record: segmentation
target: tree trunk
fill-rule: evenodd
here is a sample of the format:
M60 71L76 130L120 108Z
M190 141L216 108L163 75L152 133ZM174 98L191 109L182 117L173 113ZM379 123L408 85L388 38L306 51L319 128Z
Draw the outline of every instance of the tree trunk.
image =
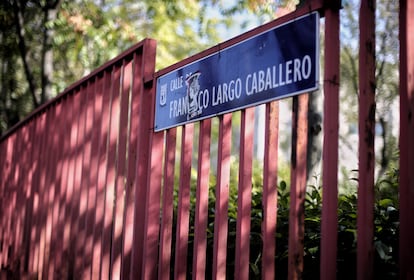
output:
M29 87L30 93L32 97L33 106L36 107L40 104L39 103L36 97L36 89L35 80L31 69L29 66L28 57L28 53L25 38L24 19L22 11L22 7L20 6L19 1L15 0L13 3L14 16L17 36L18 36L18 43L19 49L23 64L25 74Z
M43 8L44 13L43 24L43 31L42 54L41 82L41 103L45 102L51 98L53 94L52 91L53 69L53 56L52 41L54 33L54 29L46 27L48 22L52 22L56 20L58 15L58 10L62 1L63 0L58 0L54 1L48 1Z

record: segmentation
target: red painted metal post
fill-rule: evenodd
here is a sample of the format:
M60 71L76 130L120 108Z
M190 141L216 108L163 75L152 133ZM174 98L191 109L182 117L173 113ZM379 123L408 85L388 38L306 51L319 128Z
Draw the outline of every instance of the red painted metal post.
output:
M156 279L157 271L158 255L159 233L160 203L162 168L162 162L164 138L164 132L155 133L151 132L153 134L151 142L152 150L150 157L150 167L148 170L148 180L149 178L146 201L147 199L147 208L145 218L144 233L143 248L142 279Z
M25 199L26 217L25 224L24 243L24 247L25 251L23 257L22 265L22 269L26 274L29 270L29 265L31 234L32 230L33 204L33 180L35 168L35 163L34 165L36 150L35 152L36 134L36 121L31 120L29 124L30 132L29 138L30 144L30 155L28 161L29 166L27 176L27 188L25 191Z
M330 38L325 42L324 91L324 112L323 129L324 133L323 148L323 199L322 210L321 233L321 261L320 267L321 279L331 280L336 278L337 237L338 180L337 176L338 170L338 145L339 113L339 9L339 1L331 1L332 7L325 9L325 38Z
M4 257L3 261L5 265L9 265L12 261L12 251L14 235L14 228L13 230L14 222L14 213L16 201L15 202L16 182L16 156L16 152L18 148L18 132L9 137L10 144L8 152L10 155L9 159L10 167L9 172L7 178L5 198L7 202L6 207L6 221L4 231L5 229L5 236L3 244L4 248Z
M228 228L228 205L229 189L230 169L231 135L231 114L227 114L219 117L219 132L218 147L217 174L216 197L215 211L214 234L213 263L213 279L225 279L226 275L227 242Z
M360 12L360 21L359 26L360 30L359 69L359 170L358 189L357 242L357 279L373 279L374 249L373 245L374 223L374 180L375 158L374 142L375 136L375 92L376 88L375 65L375 0L361 1Z
M207 235L208 211L209 176L210 174L210 153L211 131L211 119L200 121L199 143L198 150L198 171L196 195L195 224L193 258L193 275L192 279L198 279L200 280L205 279L206 261Z
M52 108L48 108L43 114L46 119L45 128L42 134L42 148L40 156L41 157L40 166L41 174L39 186L39 218L38 222L40 230L39 237L37 240L37 245L39 248L38 252L37 271L40 278L44 277L45 255L46 246L45 242L46 238L46 229L48 206L49 187L50 183L49 177L50 175L49 170L51 158L52 153L50 153L51 143L51 137L49 136L52 131L51 127L53 119Z
M38 272L39 278L43 278L45 273L44 269L46 265L46 235L48 208L48 201L50 189L49 190L50 182L50 172L51 158L53 153L50 152L51 148L51 140L50 133L52 133L53 107L49 107L43 114L45 115L46 119L46 125L45 130L43 133L42 155L41 153L42 160L41 165L41 180L39 186L39 198L40 206L39 210L40 218L40 236L38 240L39 249L38 266Z
M73 170L71 208L69 219L70 226L69 237L70 242L69 251L69 255L68 278L76 278L78 277L77 273L80 273L77 266L78 265L76 256L77 246L77 242L79 231L78 223L79 219L79 212L81 188L82 176L83 148L85 132L84 134L85 122L85 100L86 94L84 85L73 95L75 106L74 116L76 116L73 120L77 130L76 135L76 139L74 139L72 167Z
M171 255L172 234L173 222L174 177L175 165L176 141L176 128L172 128L166 132L166 143L164 165L164 171L163 188L161 225L160 238L160 247L159 258L158 277L160 279L170 279Z
M38 163L37 168L37 179L35 182L35 191L34 230L32 234L33 239L32 239L34 247L33 254L33 264L32 268L33 274L37 275L37 277L41 277L41 273L39 272L40 254L40 242L42 226L41 227L42 219L42 198L41 194L43 190L44 182L44 163L46 156L43 156L45 152L45 145L46 139L45 137L47 129L47 118L46 114L42 114L39 118L41 123L42 128L39 137L39 144L38 146L39 152L37 160Z
M120 81L121 71L118 67L114 66L112 70L111 87L111 93L109 127L107 158L107 164L105 188L105 203L104 222L102 236L102 253L101 276L102 279L110 279L111 269L111 245L113 221L114 205L116 181L116 158L118 142L118 137L120 113L120 93Z
M16 192L16 161L18 145L18 141L19 133L15 133L11 138L12 144L12 158L8 184L7 189L7 195L6 195L8 203L7 204L7 212L8 221L6 227L6 247L5 245L6 253L6 258L8 266L12 261L13 252L14 234L14 223L16 202L15 198Z
M275 264L274 257L276 254L276 239L275 239L277 219L277 181L278 159L278 144L279 122L279 103L277 102L266 103L265 126L265 136L263 174L263 211L262 234L263 238L262 261L262 279L275 279Z
M414 196L414 178L412 173L414 162L414 120L413 116L414 112L414 16L414 1L400 0L400 19L399 23L400 29L400 196L400 238L399 243L400 253L399 257L400 267L400 279L414 279L414 267L411 262L414 258Z
M93 259L94 235L94 230L96 209L97 201L96 202L97 194L97 185L98 165L101 143L100 139L101 129L102 96L101 92L102 86L102 77L95 77L89 93L87 102L88 104L87 120L86 127L87 134L90 134L90 151L88 152L89 146L86 150L86 155L89 155L89 165L85 171L85 180L87 180L87 203L85 227L85 240L83 252L84 255L83 266L81 277L83 279L91 279Z
M121 85L120 108L119 131L118 139L117 161L117 165L115 197L115 212L113 224L112 245L111 261L112 271L112 278L117 279L121 277L121 265L123 260L122 249L124 216L125 200L124 194L125 188L125 180L127 176L127 142L129 138L129 100L131 85L132 65L132 61L124 61L122 66Z
M235 268L235 279L249 279L249 270L250 240L251 205L252 171L253 150L254 116L255 108L251 107L241 111L240 147L239 175L237 219Z
M139 122L138 117L140 113L140 100L143 88L142 81L142 63L143 59L142 54L142 47L133 55L132 70L132 82L132 90L130 94L131 103L130 114L130 131L129 135L127 175L125 193L125 207L123 237L123 254L124 258L122 264L122 279L130 279L132 252L133 230L135 191L134 184L136 172L137 156L138 153L137 148L137 143L139 135Z
M69 140L68 152L67 159L68 160L67 167L67 173L66 177L67 179L66 186L66 190L64 219L63 246L62 264L61 265L62 269L63 277L68 277L73 270L71 268L71 259L70 257L72 248L71 247L71 221L73 209L72 204L74 193L74 184L76 157L76 150L78 129L79 103L75 99L76 93L72 93L75 94L70 98L70 102L72 107L72 118L67 120L70 125L70 134L68 134Z
M16 165L15 175L14 197L15 202L13 214L14 216L12 221L13 223L12 232L13 230L14 234L12 234L13 239L12 246L11 259L12 257L11 264L15 263L18 257L20 245L21 243L20 239L21 233L22 209L21 211L22 201L21 197L22 195L22 176L24 161L24 130L20 129L17 133L17 145L15 153L17 153L18 158L15 163Z
M140 80L144 82L141 92L139 92L139 104L140 108L139 115L133 117L139 118L138 130L139 136L137 146L137 155L136 178L134 183L135 193L134 223L132 248L131 277L133 279L142 275L144 231L145 215L147 207L146 202L142 202L147 196L147 186L149 173L147 171L150 165L149 162L151 150L150 148L150 136L148 136L153 126L152 120L150 115L152 111L152 106L147 106L151 104L152 97L152 82L155 65L155 58L156 42L153 40L146 40L143 42L142 57L143 55L141 76L135 76L134 80ZM145 82L149 82L146 86ZM147 78L151 81L146 81Z
M46 113L45 113L40 116L42 123L43 128L40 136L38 166L38 177L35 196L37 204L35 223L34 244L34 256L33 271L39 278L42 276L40 268L43 261L41 257L42 250L41 246L42 230L43 217L42 216L44 212L43 207L43 197L45 181L45 170L44 166L47 158L45 151L46 147L47 147L46 142L47 141L46 137L48 129L48 117Z
M54 140L54 150L55 156L54 160L55 166L52 170L56 173L53 176L53 178L55 191L53 199L51 203L52 226L51 230L50 243L50 254L48 268L46 277L49 279L55 278L55 261L58 255L58 249L61 245L58 238L55 238L60 235L59 228L59 214L61 197L64 192L61 187L62 181L62 169L64 157L64 147L65 127L64 117L63 110L63 102L60 102L54 106L56 106L56 112Z
M7 155L7 161L8 169L6 175L6 183L4 191L4 198L7 203L5 206L5 214L6 218L2 226L4 236L3 241L3 256L2 260L4 265L8 265L10 260L9 252L9 248L11 243L11 237L12 235L10 230L12 218L11 216L13 212L12 203L12 188L14 173L14 157L15 153L14 153L16 146L16 134L10 136L8 140Z
M24 189L23 178L25 163L25 149L27 144L25 140L27 136L27 126L24 130L23 127L18 134L18 147L17 151L19 158L17 164L16 177L16 203L14 212L15 212L14 240L13 253L13 262L16 262L19 257L20 252L22 235L23 223L23 216L24 210L22 209L23 203Z
M94 135L93 131L94 127L94 105L93 101L94 91L94 83L97 81L89 80L83 92L83 102L86 104L82 111L84 130L83 145L80 147L82 151L82 164L81 173L79 209L78 229L77 234L76 243L75 278L89 279L90 275L84 276L84 264L90 253L91 252L86 250L87 228L87 219L90 219L89 210L89 195L91 187L90 178L90 174L92 173L91 166L92 136Z
M22 161L21 179L19 195L18 207L20 208L21 222L21 228L17 237L19 241L19 247L17 252L18 256L15 257L20 265L19 274L23 275L24 271L25 253L27 249L26 246L28 228L27 230L27 224L29 217L28 208L27 202L27 193L30 188L29 180L28 176L31 164L32 145L31 140L31 132L32 124L30 121L26 126L22 128L23 132L22 147L21 149L22 153L21 161ZM1 194L1 185L0 187L0 196ZM5 216L0 213L3 218ZM1 208L1 202L0 205Z
M304 205L306 193L307 159L307 141L308 129L307 124L308 104L309 94L304 94L293 98L292 135L292 148L291 171L291 179L289 221L289 242L288 265L288 279L302 279L303 267L304 245Z
M190 203L190 191L191 167L193 144L193 136L194 124L189 124L182 127L182 141L181 148L180 171L177 216L177 228L176 237L174 279L185 279L187 270L187 259L188 245L189 225Z
M40 118L36 118L33 122L33 141L32 145L33 149L32 158L32 164L31 169L29 175L31 175L31 191L29 200L30 202L28 206L29 207L30 219L28 226L30 229L27 234L28 244L28 252L26 252L26 261L24 265L27 272L33 273L34 244L34 242L36 231L36 215L37 209L36 200L36 196L38 181L38 168L39 160L38 162L40 147L39 145L41 138L39 134L41 123Z
M55 104L47 113L49 120L48 122L49 130L47 142L47 146L48 150L46 153L47 157L47 163L45 166L46 179L45 190L42 195L44 199L43 207L45 212L44 217L44 228L43 239L44 239L42 247L44 247L43 262L42 274L44 278L47 278L48 274L51 257L52 228L53 224L53 202L55 199L56 184L55 183L56 173L55 169L57 165L56 163L57 159L56 157L58 142L58 136L56 123L57 117L57 109Z
M5 204L5 187L6 185L5 180L7 172L8 167L7 160L7 152L8 140L6 139L0 142L0 167L2 171L2 176L0 176L0 214L2 217L6 217ZM4 245L3 247L5 235L4 228L5 219L0 220L0 266L4 265L3 261L4 257L3 258L4 250Z
M9 189L8 187L9 183L9 178L11 173L12 159L12 154L13 148L11 139L10 135L3 143L4 154L3 163L3 175L1 179L2 184L0 192L2 203L1 213L3 217L0 222L1 228L0 226L1 240L0 265L7 265L7 238L8 238L7 234L7 230L6 230L9 219L8 205L9 205L7 196Z
M36 135L38 138L36 142L36 146L35 165L35 169L33 185L33 209L31 240L29 272L34 275L38 275L39 246L40 234L40 200L40 196L39 194L42 174L42 162L43 164L42 156L44 149L43 145L45 137L46 123L46 117L44 113L38 117L36 129Z
M149 153L148 160L143 162L146 166L146 197L145 220L144 227L142 261L142 270L141 279L156 279L157 275L158 256L160 209L161 192L162 170L162 161L164 149L164 132L155 133L152 129L146 131L143 137L147 137L149 141L146 149ZM155 101L155 80L150 80L146 86L146 92L145 101L141 105L150 107L147 115L142 115L143 124L148 127L153 127L155 115L155 109L153 105ZM149 53L148 62L152 62L155 57L149 54L155 54L150 51L155 49L155 44L153 48L149 48ZM140 203L138 200L134 203Z
M101 279L102 253L103 249L102 236L104 230L105 196L105 192L107 164L107 157L109 133L110 107L110 98L111 94L110 90L111 80L111 72L108 70L103 73L102 79L98 85L97 94L97 99L95 102L95 114L99 114L101 117L101 123L96 125L101 125L99 137L99 151L97 155L98 167L98 172L96 184L97 188L95 214L95 221L93 242L92 275L92 279Z
M54 261L55 272L53 277L59 278L66 277L66 268L65 263L67 258L67 254L66 252L68 244L68 240L63 239L66 229L66 219L69 201L67 185L68 181L69 173L70 144L70 137L72 129L72 124L71 124L73 109L73 98L65 98L62 102L62 111L63 125L62 127L64 136L62 144L62 156L63 154L61 171L62 173L60 186L61 190L59 214L57 232L57 236L62 237L56 253L56 257Z
M2 140L4 141L0 141L0 167L2 171L2 176L0 176L0 214L2 217L6 217L4 209L5 207L4 194L5 182L5 178L7 167L7 163L6 159L7 155L7 143L8 143L7 139ZM3 264L3 243L4 237L3 226L4 220L3 218L0 222L0 266L4 265Z
M22 161L23 148L23 140L22 142L23 134L23 130L21 129L16 132L16 147L14 152L15 156L14 165L15 163L14 177L12 187L12 198L10 202L12 208L11 223L11 244L9 254L10 259L9 264L13 267L16 262L19 244L20 226L21 217L19 209L21 204L19 205L21 194L21 185L22 169L21 171L23 160Z

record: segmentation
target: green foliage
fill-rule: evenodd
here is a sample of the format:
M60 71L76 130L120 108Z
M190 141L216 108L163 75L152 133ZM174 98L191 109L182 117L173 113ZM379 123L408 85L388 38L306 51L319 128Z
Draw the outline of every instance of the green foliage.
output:
M0 86L1 90L0 101L0 134L20 120L42 102L62 91L69 85L123 51L147 37L157 39L157 57L156 64L158 69L162 68L216 44L223 39L221 31L236 26L241 22L245 23L247 20L236 21L235 16L245 11L248 2L230 4L226 1L208 0L147 0L143 1L125 0L79 0L29 1L7 0L0 3ZM53 59L45 60L45 53L52 54ZM53 70L45 77L45 68ZM223 7L229 8L232 12L222 12ZM24 51L19 47L25 45Z
M375 279L397 279L398 265L398 233L399 229L398 214L398 169L391 169L375 187L374 224L374 246L375 254L374 267ZM338 279L355 279L356 275L357 217L357 193L349 191L339 194L338 198L337 275ZM322 206L322 187L318 185L308 185L305 201L304 270L303 275L304 279L317 279L320 275L321 214ZM262 188L263 176L260 164L255 161L253 170L252 183L250 250L250 279L261 279L262 238L261 231L263 218L262 197ZM282 178L277 187L278 197L275 264L277 277L283 279L287 278L290 198L290 186ZM231 183L229 187L227 258L227 278L233 278L234 270L237 216L237 191L238 163L234 159L231 166ZM213 252L216 179L212 174L210 178L208 213L207 242L207 275L211 275ZM194 222L196 173L192 172L192 189L190 215L190 232L188 258L188 264L192 263L194 235ZM191 264L187 271L191 274ZM317 177L314 182L318 183Z

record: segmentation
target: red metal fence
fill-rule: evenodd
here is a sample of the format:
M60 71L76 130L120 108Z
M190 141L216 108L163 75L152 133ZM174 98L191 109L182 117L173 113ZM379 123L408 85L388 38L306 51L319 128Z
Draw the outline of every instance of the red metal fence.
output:
M253 146L254 108L242 109L240 126L232 123L232 115L228 114L156 133L153 131L155 78L172 69L242 40L265 29L318 9L325 17L325 36L330 42L324 45L325 60L323 84L325 104L323 160L323 191L320 276L324 279L336 279L337 231L337 183L339 83L339 7L324 1L310 1L307 6L268 24L154 74L155 56L155 41L147 39L106 64L69 88L55 99L37 110L0 140L0 217L0 265L18 274L35 278L58 279L150 279L222 278L249 279L252 195L251 191ZM400 270L402 279L412 279L414 268L408 264L413 258L413 208L414 185L409 173L409 165L414 163L413 144L414 77L413 38L407 27L413 24L414 4L401 1L401 67L401 134L400 138L401 162L400 196L401 200ZM300 278L303 267L304 212L303 207L306 188L307 109L308 94L294 98L292 117L293 126L289 229L288 278ZM263 279L274 279L276 246L278 145L279 125L279 102L266 103L263 170L261 275ZM360 174L358 222L358 259L358 279L372 278L372 232L373 184L371 138L360 144L360 162L369 169ZM234 271L228 271L228 214L233 130L239 131L237 190L237 224L234 259ZM368 109L373 100L368 77L361 76L361 91L368 91L360 95L361 139L365 139L373 124ZM214 217L209 216L211 173L216 175ZM361 26L361 41L369 40L373 25L368 24L365 32ZM218 129L217 143L212 141L212 128ZM372 73L372 64L366 62L366 73ZM214 224L214 232L206 232L210 222ZM189 214L195 199L194 217ZM217 149L217 157L211 154L211 149ZM366 6L361 5L361 13L365 13ZM361 56L365 57L368 52L361 50Z
M150 239L144 239L146 205L145 200L147 181L150 177L147 165L151 157L150 143L153 134L150 129L151 125L152 80L155 62L155 41L145 40L72 86L52 101L38 110L2 139L1 144L1 239L1 266L7 265L22 274L41 278L58 279L68 278L75 279L102 278L126 278L133 273L139 273L131 263L141 263L143 253L150 245Z

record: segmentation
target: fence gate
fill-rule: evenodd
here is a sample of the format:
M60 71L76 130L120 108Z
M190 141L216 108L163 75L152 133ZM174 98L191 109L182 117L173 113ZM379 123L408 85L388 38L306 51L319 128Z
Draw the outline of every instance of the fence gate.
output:
M254 279L254 271L264 279L287 278L294 279L302 278L304 262L304 201L306 192L307 112L309 95L305 93L292 97L292 144L288 255L287 268L275 267L278 191L279 100L265 103L264 153L260 193L252 193L254 130L255 107L244 107L237 112L224 114L159 130L155 127L156 81L168 73L240 43L269 29L316 12L325 18L324 33L327 42L322 49L325 58L322 82L324 101L323 142L323 195L320 252L320 279L337 279L337 250L339 66L339 1L309 0L294 12L155 73L156 41L146 39L68 88L56 98L39 108L0 139L0 266L9 276L45 279L206 279ZM413 209L414 189L413 180L409 175L409 166L414 163L414 127L412 118L414 94L414 37L409 31L413 26L414 3L401 0L400 5L400 90L401 102L400 171L400 279L412 279L414 271L409 262L413 259ZM375 95L370 83L375 77L375 48L368 49L369 44L360 44L360 133L359 158L357 278L373 279L373 228L374 162L373 137L368 137L374 128L371 110ZM366 0L361 2L360 42L375 43L375 16ZM251 221L252 211L261 211L261 221ZM252 205L252 195L261 195L261 205ZM252 244L252 234L260 235L260 242ZM260 258L251 260L251 250L257 251Z

